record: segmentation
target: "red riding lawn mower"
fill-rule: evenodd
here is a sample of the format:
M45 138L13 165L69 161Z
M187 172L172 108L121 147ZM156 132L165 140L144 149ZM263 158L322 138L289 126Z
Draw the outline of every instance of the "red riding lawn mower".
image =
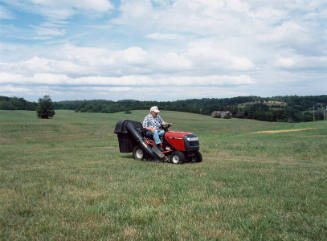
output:
M180 164L187 161L190 162L202 162L202 156L199 150L199 141L197 136L188 132L182 132L168 131L169 125L161 127L166 131L162 139L163 147L162 151L157 148L153 139L145 136L145 130L140 122L128 120L122 120L117 122L114 133L118 136L120 152L123 153L128 153L133 152L134 159L139 160L147 160L169 162L175 164Z

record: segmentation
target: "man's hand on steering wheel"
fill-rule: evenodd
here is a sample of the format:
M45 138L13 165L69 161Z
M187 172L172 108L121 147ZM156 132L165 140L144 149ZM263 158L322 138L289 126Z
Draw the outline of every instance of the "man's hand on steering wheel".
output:
M168 123L164 122L161 126L164 131L168 131L168 128L172 126L172 123Z

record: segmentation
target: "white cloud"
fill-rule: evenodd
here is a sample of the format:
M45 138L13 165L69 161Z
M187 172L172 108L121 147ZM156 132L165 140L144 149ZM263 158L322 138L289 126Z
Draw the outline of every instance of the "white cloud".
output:
M0 95L11 96L23 96L27 99L37 101L38 98L45 95L50 95L52 99L57 101L64 100L79 99L83 100L87 98L90 99L107 99L116 100L127 99L150 100L172 100L190 98L203 98L204 96L208 98L239 96L245 95L248 93L241 90L220 87L198 87L195 89L191 86L183 86L179 88L168 86L162 86L161 88L145 87L144 86L140 87L96 87L86 86L88 87L73 86L69 88L65 87L60 87L52 88L48 86L28 86L20 87L9 85L1 86L0 91ZM181 95L182 91L184 95Z
M31 93L32 91L32 89L28 87L19 87L12 85L1 85L0 92L1 95L5 95L6 96L11 95L15 94L14 95L18 93L22 95L27 93Z
M62 36L66 34L66 31L63 29L52 24L50 25L45 24L47 25L36 26L32 26L35 30L36 34L40 36Z
M243 12L248 13L249 9L249 4L247 2L239 0L226 0L225 3L227 7L228 8L234 11L239 12Z
M241 71L252 70L255 66L251 60L246 57L232 55L228 50L224 49L213 41L209 41L201 41L191 42L186 53L185 54L188 58L192 60L195 66L199 66L202 68L209 68L217 70L228 70Z
M169 52L169 53L161 55L162 56L158 55L157 57L153 57L154 64L155 62L159 70L160 68L163 72L168 71L177 71L190 70L192 67L192 61L186 57L182 55L178 55L177 53L173 52Z
M0 19L12 19L13 17L12 15L7 9L0 5Z
M39 14L47 18L49 20L47 21L52 21L65 20L76 14L77 12L75 9L71 8L59 8L53 7L55 8L41 7L37 7L34 11Z
M88 12L91 11L101 13L110 11L114 9L113 4L108 0L26 0L28 1L22 0L1 0L9 6L15 7L25 11L34 13L39 14L50 19L58 20L59 19L66 19L76 14L81 12L79 11L84 11Z
M115 62L119 62L123 64L127 63L128 64L136 65L145 64L147 60L147 54L142 48L136 47L132 47L121 51L116 52L113 56Z
M263 40L269 42L289 42L293 41L300 42L305 42L311 40L311 36L308 33L310 32L304 27L297 23L292 21L287 21L289 22L285 22L277 27L271 28L271 32L266 34L262 37Z
M146 18L153 9L153 7L150 1L146 0L140 0L126 1L122 0L120 9L123 13L124 14L123 17L125 17L125 16L133 19L142 18ZM128 19L124 19L127 20L128 22Z
M67 84L72 85L81 85L126 86L150 86L154 87L167 85L172 86L205 86L210 85L214 86L233 85L250 85L256 83L251 77L246 75L234 76L217 75L205 76L173 76L175 77L163 76L127 75L119 77L93 76L79 77L74 78L61 74L37 73L29 77L22 75L3 72L0 75L0 83L5 84L36 84L59 85Z
M278 67L285 68L290 68L295 66L297 61L295 58L289 57L288 58L282 57L278 57L280 58L276 59L275 65Z
M240 85L251 85L255 83L255 82L250 76L244 75L235 76L225 75L211 75L207 76L194 76L170 77L162 79L160 82L165 83L173 83L178 86L190 85L197 86L205 86L207 85L212 86L216 86L233 85L235 86Z
M114 8L113 4L108 0L26 0L28 1L20 0L1 0L9 6L19 9L23 11L40 15L45 18L45 22L38 25L33 24L31 27L34 31L34 35L28 37L29 39L38 40L46 40L54 38L59 36L63 37L66 33L67 21L75 15L82 14L85 16L92 15L93 19L95 16L103 14L113 10ZM0 18L9 18L12 16L4 8L0 6Z
M219 1L205 0L184 0L168 1L159 8L153 7L150 0L135 0L133 1L122 1L120 8L122 13L120 17L113 22L113 23L131 26L138 29L149 30L158 29L163 30L172 34L177 33L208 34L223 34L226 32L238 31L234 33L239 33L244 31L244 25L248 20L243 17L248 16L250 9L248 3L238 0L223 0Z
M2 46L2 58L0 63L1 81L2 85L32 86L37 85L39 89L47 85L62 91L77 90L89 96L86 89L93 93L100 93L102 87L107 89L100 95L105 97L105 92L115 93L117 98L127 98L119 95L119 91L133 93L143 99L161 95L154 87L163 88L163 95L173 98L173 94L182 93L184 97L206 97L206 88L208 95L239 94L261 94L273 95L289 89L303 91L299 86L307 79L320 81L326 79L327 33L325 29L327 7L324 0L257 1L223 0L121 0L118 11L109 0L27 0L1 0L10 11L9 5L42 16L44 22L30 23L23 31L10 20L16 28L12 35L16 35L13 40L18 38L47 40L40 45L29 45L28 41L20 45ZM9 26L2 28L1 33L13 30ZM144 86L149 86L147 91L142 96L141 91ZM169 91L168 85L174 86L175 91ZM67 90L59 88L68 84ZM191 85L196 86L192 92ZM74 26L68 29L73 21ZM289 82L294 84L288 87ZM82 23L77 21L83 19Z
M296 1L276 1L260 3L235 0L223 0L219 1L205 0L186 0L166 1L157 8L152 6L150 0L143 0L141 1L123 1L120 8L122 14L113 23L147 32L156 29L170 34L151 33L145 36L154 39L166 39L173 38L174 34L188 33L184 37L192 34L199 37L206 36L216 37L221 41L226 41L230 39L240 45L244 44L244 42L254 45L262 41L270 43L278 43L282 44L286 43L290 46L296 45L296 48L304 44L310 44L318 35L315 31L319 31L317 19L324 18L324 1L310 1L306 0ZM307 12L318 14L312 22L305 21L305 16ZM238 42L234 40L238 38Z
M61 9L67 8L84 9L88 10L92 10L102 12L107 11L113 8L113 5L107 0L28 0L33 4L43 6L51 8L63 8Z
M312 70L327 69L327 56L307 56L292 54L294 55L282 56L277 56L275 60L275 66L282 69L287 70L297 70L295 71L304 70Z
M173 40L180 39L181 37L180 35L176 34L168 34L156 33L153 33L146 35L146 39L147 38L155 40Z
M77 74L86 74L88 73L83 66L74 63L70 61L50 59L36 56L31 58L24 61L11 63L0 63L0 71L8 71L12 73L22 74L26 76L30 76L32 74L37 72L40 73L54 73Z
M273 24L280 21L285 19L287 17L287 13L285 10L279 9L275 9L271 7L262 7L257 9L256 9L249 13L249 16L253 18L253 20L257 21L260 20L265 22L263 24L267 23L272 24Z
M74 75L94 75L113 76L154 74L166 75L183 72L189 75L214 75L218 72L238 71L246 71L254 69L255 65L247 57L234 55L226 50L220 48L214 43L210 41L191 42L187 48L179 53L171 51L167 53L158 52L154 50L146 51L139 47L132 47L121 50L114 50L102 48L86 48L67 45L52 48L48 48L48 52L31 53L32 56L23 61L7 62L0 62L0 71L22 74L30 76L36 73L44 73Z

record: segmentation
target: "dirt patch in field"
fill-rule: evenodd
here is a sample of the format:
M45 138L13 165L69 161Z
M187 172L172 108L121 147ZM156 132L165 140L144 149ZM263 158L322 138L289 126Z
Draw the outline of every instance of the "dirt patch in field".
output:
M296 132L308 130L311 130L315 128L301 128L299 129L290 129L278 130L262 131L253 132L256 133L262 134L267 133L281 133Z
M0 137L0 144L12 144L15 142L13 140L8 138Z

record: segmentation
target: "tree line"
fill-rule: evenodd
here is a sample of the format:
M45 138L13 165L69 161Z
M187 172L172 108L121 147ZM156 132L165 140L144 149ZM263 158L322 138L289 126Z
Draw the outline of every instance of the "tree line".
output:
M37 105L37 103L27 101L23 98L12 97L0 96L0 110L28 110L33 111L36 109Z
M269 121L296 122L319 120L324 119L327 103L327 95L322 95L318 96L278 96L265 98L256 96L248 96L228 98L223 98L219 99L215 98L193 99L173 101L149 101L127 100L114 101L108 100L87 100L65 101L53 102L54 109L62 109L73 110L77 112L93 112L112 113L121 111L128 113L133 110L141 110L148 109L152 106L157 105L160 109L165 110L188 112L209 115L214 111L230 111L233 117ZM15 110L21 109L24 110L36 110L37 103L27 101L22 98L0 97L0 109Z

